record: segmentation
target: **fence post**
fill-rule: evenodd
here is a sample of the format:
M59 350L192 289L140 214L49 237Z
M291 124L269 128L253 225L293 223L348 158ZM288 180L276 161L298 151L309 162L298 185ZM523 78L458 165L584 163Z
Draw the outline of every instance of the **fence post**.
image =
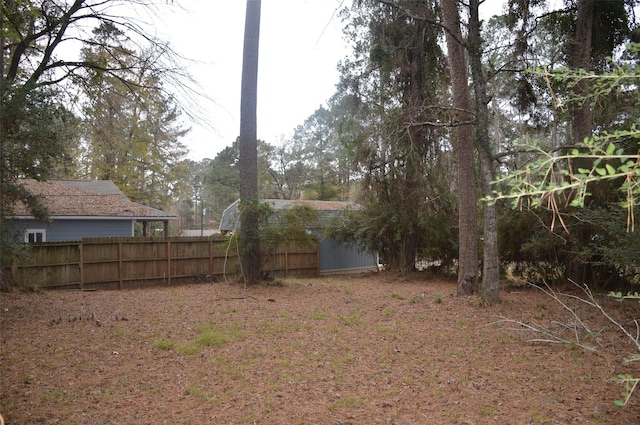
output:
M320 276L320 239L317 235L316 240L316 258L317 256L316 263L316 275L319 276Z
M165 239L166 252L167 260L167 270L168 284L171 285L172 276L171 257L171 243L169 240Z
M121 290L123 286L123 273L124 275L123 266L123 256L122 243L120 240L118 243L118 261L119 267L118 265L119 273L119 289Z
M213 269L213 241L210 237L208 240L209 254L209 259L208 274L213 275L214 270Z
M288 277L289 275L289 262L288 249L290 245L290 242L285 245L284 259L285 261L285 277Z
M78 246L79 252L79 262L80 282L80 289L83 290L84 288L84 262L83 247L83 243L79 242Z
M11 277L14 281L17 281L18 264L15 256L13 256L10 269ZM21 277L20 282L21 284L23 280L23 279Z

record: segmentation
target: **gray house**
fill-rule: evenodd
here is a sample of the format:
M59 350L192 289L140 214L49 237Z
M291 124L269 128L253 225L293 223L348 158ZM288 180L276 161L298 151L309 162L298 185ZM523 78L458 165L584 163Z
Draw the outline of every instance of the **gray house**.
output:
M320 236L319 247L319 271L321 275L356 273L366 271L378 271L375 254L366 251L357 246L346 245ZM349 202L327 201L295 200L265 199L264 201L276 212L290 208L296 205L302 205L311 207L317 212L319 228L307 230L321 235L322 228L328 225L333 218L350 210L354 210L360 208L357 204ZM224 210L220 225L220 233L226 233L240 228L240 213L238 208L239 200L237 200Z
M151 222L162 222L164 235L168 235L168 221L177 219L176 216L154 208L131 202L112 181L103 181L58 180L40 181L25 179L20 182L30 193L41 197L49 212L51 223L45 223L35 220L23 204L16 205L12 217L24 231L24 242L48 242L75 241L90 237L134 237L134 224L140 221L143 225L143 237L147 232L147 224Z

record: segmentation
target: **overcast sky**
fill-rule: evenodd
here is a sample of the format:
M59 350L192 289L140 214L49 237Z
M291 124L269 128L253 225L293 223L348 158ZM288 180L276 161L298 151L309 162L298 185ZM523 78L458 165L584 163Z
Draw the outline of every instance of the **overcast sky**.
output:
M342 37L342 26L337 14L340 0L262 0L258 92L258 138L273 144L278 143L282 135L288 135L332 95L338 80L337 64L347 53L347 46ZM201 110L210 125L191 124L192 132L184 140L191 151L190 159L214 158L216 154L235 140L239 134L240 97L243 41L246 0L182 0L162 10L166 21L159 25L159 36L169 41L175 51L194 62L185 61L190 72L199 84L201 89L215 104L199 99Z
M258 89L258 138L272 144L278 144L283 136L289 135L334 94L339 75L337 69L338 62L349 53L348 45L342 38L342 24L337 14L341 4L350 4L352 0L262 0ZM200 85L200 90L214 101L197 100L207 124L190 124L192 131L184 140L191 152L189 157L194 160L213 158L239 136L240 97L243 41L246 0L177 0L159 8L163 14L157 27L160 38L167 39L179 54L194 61L184 61L188 70ZM500 12L504 0L487 0L482 4L481 15L489 15Z

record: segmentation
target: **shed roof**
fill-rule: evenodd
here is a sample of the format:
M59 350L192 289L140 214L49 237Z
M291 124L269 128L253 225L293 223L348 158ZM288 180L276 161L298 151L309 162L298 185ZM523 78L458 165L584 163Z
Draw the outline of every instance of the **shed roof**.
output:
M318 215L318 222L321 226L325 226L336 216L350 210L356 210L362 208L357 204L352 202L330 201L306 200L263 199L263 201L276 211L287 209L298 205L303 206L307 206L317 211ZM238 206L240 201L237 200L224 210L220 225L220 232L228 231L240 228Z
M66 218L90 217L113 218L132 218L140 221L167 220L177 219L176 216L160 210L130 201L124 194L112 181L98 180L89 181L73 180L57 180L39 181L31 179L25 179L20 182L33 195L41 196L44 204L47 208L51 217ZM15 207L14 213L17 218L31 217L30 213L24 204L20 203Z

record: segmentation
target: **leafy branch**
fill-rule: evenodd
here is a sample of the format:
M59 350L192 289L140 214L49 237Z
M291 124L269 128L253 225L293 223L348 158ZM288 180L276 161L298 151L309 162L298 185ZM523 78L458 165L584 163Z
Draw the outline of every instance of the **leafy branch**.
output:
M640 140L640 131L635 125L631 130L617 131L611 134L606 133L595 138L587 140L581 148L574 148L568 153L560 155L554 152L548 152L535 145L529 147L528 151L536 154L540 157L527 165L524 169L516 171L495 181L497 187L504 187L503 191L495 191L492 197L485 199L491 203L501 199L512 199L514 208L537 207L548 208L554 212L554 224L556 218L566 228L559 212L561 206L584 207L585 199L591 194L588 190L589 184L600 181L620 179L625 182L619 187L625 196L625 201L621 205L627 209L627 229L634 231L634 208L636 197L640 192L640 154L627 154L610 140L633 137ZM572 162L577 158L592 160L592 168L574 168Z
M625 198L621 206L627 210L627 231L633 231L635 227L634 216L634 207L640 194L640 132L640 120L636 119L628 128L614 131L599 131L590 138L586 138L580 146L562 148L558 150L545 150L537 143L522 146L527 153L532 154L537 158L521 169L512 172L496 180L494 185L503 189L494 192L492 196L485 198L486 203L503 199L512 200L515 208L536 207L550 209L553 214L552 230L557 221L568 231L560 213L561 208L572 207L584 207L586 198L590 195L589 188L592 183L615 180L621 182L619 189ZM599 98L622 92L636 92L640 78L640 67L616 64L612 62L611 71L605 74L599 74L582 70L563 69L551 71L545 68L532 71L541 74L545 79L557 108L562 109L566 104L588 102L595 107ZM560 83L570 89L579 83L588 81L590 89L588 96L578 97L570 95L562 100L554 93L552 81ZM628 146L630 141L634 142L635 152L618 146L623 142ZM629 52L640 52L640 45L632 44L626 47ZM574 165L579 161L583 166Z

